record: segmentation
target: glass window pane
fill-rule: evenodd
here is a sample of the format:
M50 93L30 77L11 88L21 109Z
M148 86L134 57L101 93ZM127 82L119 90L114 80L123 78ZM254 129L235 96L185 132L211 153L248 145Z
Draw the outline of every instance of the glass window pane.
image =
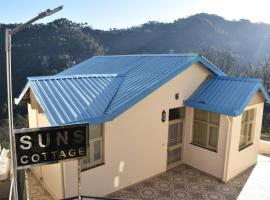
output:
M193 138L193 143L201 145L206 146L207 141L206 137L207 135L207 124L206 124L199 122L195 121L194 123Z
M167 163L170 164L181 160L181 147L177 148L176 148L168 151L167 154Z
M101 158L101 140L96 140L98 141L94 141L93 146L94 144L93 152L94 150L94 162L100 160Z
M209 141L209 145L213 147L217 147L218 141L218 128L216 127L210 127Z
M195 119L197 120L204 121L208 122L208 112L203 110L195 109Z
M209 118L210 116L209 122L216 125L219 125L220 119L220 115L217 113L210 112L209 115L210 115Z
M245 135L244 130L245 132L245 126L242 125L241 128L240 136L239 147L241 147L245 145Z
M240 139L239 146L242 147L240 146L245 146L247 141L248 128L249 128L248 124L242 124L241 128Z
M168 145L170 147L174 145L179 144L181 138L180 137L179 125L181 124L176 123L178 124L173 124L169 125Z
M179 143L182 143L183 127L183 122L180 122L179 125Z
M169 112L169 121L177 119L184 118L185 114L185 110L184 107L180 107L182 108L178 108L170 109Z
M83 160L83 164L87 164L90 163L90 158L89 157L85 157Z
M90 125L89 128L89 139L94 139L102 136L102 125Z
M248 130L247 141L250 142L251 142L252 126L252 124L251 122L248 126Z
M242 115L242 122L247 122L247 111L244 111Z
M254 117L254 109L250 110L249 111L249 121L253 121Z

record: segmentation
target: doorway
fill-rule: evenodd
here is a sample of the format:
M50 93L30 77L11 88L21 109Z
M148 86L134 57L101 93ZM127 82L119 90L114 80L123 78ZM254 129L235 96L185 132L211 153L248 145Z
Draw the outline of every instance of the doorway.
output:
M181 164L182 162L182 156L183 142L184 130L184 126L185 108L183 107L177 107L179 108L174 108L169 110L169 122L168 133L167 154L167 169L169 169L177 166Z

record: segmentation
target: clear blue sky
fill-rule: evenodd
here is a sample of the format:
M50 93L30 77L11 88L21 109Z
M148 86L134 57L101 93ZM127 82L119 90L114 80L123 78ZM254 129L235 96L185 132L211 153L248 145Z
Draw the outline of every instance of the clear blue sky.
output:
M212 14L216 14L230 20L236 19L236 20L244 18L254 22L261 22L270 23L270 0L184 0L0 0L0 23L17 23L26 21L40 12L48 8L53 8L63 4L65 9L55 15L39 21L45 23L58 18L66 18L76 22L86 22L96 28L102 29L117 28L124 28L144 23L150 21L170 22L176 19L186 17L194 14L203 12Z

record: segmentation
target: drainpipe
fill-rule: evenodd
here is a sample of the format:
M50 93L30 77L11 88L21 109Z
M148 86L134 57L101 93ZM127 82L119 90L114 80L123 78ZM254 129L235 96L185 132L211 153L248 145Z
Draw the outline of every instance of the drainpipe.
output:
M67 198L66 197L65 186L65 179L64 166L63 162L60 162L61 170L61 177L62 187L62 191L63 199Z
M229 157L230 153L231 139L232 130L231 129L232 125L231 127L231 121L229 116L226 116L226 118L228 122L228 134L226 144L225 154L224 165L223 176L222 181L226 182L227 180L228 169Z

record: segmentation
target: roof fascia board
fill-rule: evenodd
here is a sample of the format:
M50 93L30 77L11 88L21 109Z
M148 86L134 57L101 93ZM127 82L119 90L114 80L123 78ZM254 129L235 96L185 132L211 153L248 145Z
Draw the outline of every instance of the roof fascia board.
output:
M262 92L264 97L265 97L266 101L266 103L270 104L270 97L264 86L263 86L261 82L260 81L260 86L259 87L261 91Z
M30 87L29 83L27 83L21 93L18 98L14 98L14 101L16 105L19 105L22 100L25 96L27 92L30 88Z
M200 55L198 56L200 57L199 61L206 66L207 66L208 69L212 72L218 76L226 76L226 74L225 74L213 64L208 60L204 57Z

